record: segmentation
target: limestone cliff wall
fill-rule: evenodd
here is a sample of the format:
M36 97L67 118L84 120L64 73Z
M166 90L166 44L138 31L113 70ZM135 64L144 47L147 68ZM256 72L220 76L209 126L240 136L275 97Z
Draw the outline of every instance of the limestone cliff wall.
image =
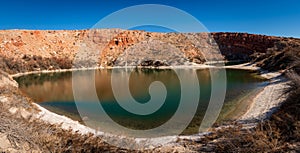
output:
M295 43L290 43L299 40L278 37L241 33L192 33L188 34L174 33L157 33L133 30L107 29L97 30L62 30L58 31L40 30L4 30L0 31L0 68L9 73L14 73L38 70L65 69L71 68L78 52L86 53L92 50L95 51L94 53L86 54L85 56L96 59L98 66L114 66L117 59L123 54L125 50L131 47L140 46L136 44L157 40L168 45L174 46L184 55L182 64L186 60L193 63L203 63L207 61L222 60L240 60L261 62L262 55L266 56L267 53L281 51ZM140 56L147 56L146 48L137 48L135 51L140 49ZM83 61L81 66L91 66L91 60ZM220 50L222 55L218 55L218 47ZM284 46L282 42L290 42ZM101 55L95 53L101 50ZM138 59L143 57L136 57Z
M214 39L219 46L219 48L222 54L229 60L249 60L251 59L251 55L259 53L266 53L268 49L274 47L275 43L281 40L283 38L271 36L259 35L244 33L212 33L212 35Z

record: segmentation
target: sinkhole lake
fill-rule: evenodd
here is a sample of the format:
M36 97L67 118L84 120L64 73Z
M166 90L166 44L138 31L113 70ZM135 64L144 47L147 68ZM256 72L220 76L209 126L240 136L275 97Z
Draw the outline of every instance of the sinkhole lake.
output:
M72 86L72 72L49 73L43 74L32 74L15 78L18 83L21 91L33 99L36 103L49 110L58 114L67 116L84 124L88 121L93 124L86 125L98 130L111 132L117 134L121 134L126 135L127 133L119 130L104 117L100 117L96 106L100 104L105 111L114 122L124 127L141 131L154 128L159 126L170 120L176 111L179 105L181 93L180 82L178 76L173 70L147 69L135 69L130 74L129 85L130 93L135 100L141 103L145 103L150 100L149 87L153 81L159 81L163 83L167 92L166 99L162 106L154 113L147 115L138 115L127 111L120 106L116 100L112 89L111 78L112 70L103 69L93 71L89 70L85 71L79 71L81 74L81 79L77 80L81 84L83 89L90 90L88 83L85 85L86 82L90 81L90 73L94 74L95 78L94 86L99 101L90 100L87 93L86 99L75 103L74 100ZM251 96L266 84L266 80L258 76L256 72L244 70L226 69L227 83L225 101L217 121L220 122L240 116L246 110L250 103ZM196 113L192 120L181 134L186 135L198 133L199 126L205 114L211 95L211 74L209 69L194 69L199 81L200 91L200 96ZM85 116L80 117L76 104L82 108L86 108ZM174 128L182 124L180 116L173 126ZM189 69L183 69L182 72L188 76L191 70ZM172 132L172 127L159 132ZM126 69L118 69L119 74L126 72ZM122 75L117 75L115 80L122 79ZM214 75L218 75L218 69L213 70ZM186 110L186 114L189 114L189 110ZM189 80L189 77L184 78Z

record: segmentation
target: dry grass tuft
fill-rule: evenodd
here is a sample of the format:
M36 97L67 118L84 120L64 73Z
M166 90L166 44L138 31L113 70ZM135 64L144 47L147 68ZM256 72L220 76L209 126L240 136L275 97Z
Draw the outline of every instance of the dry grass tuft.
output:
M207 137L207 139L212 140L217 140L214 146L214 150L217 152L295 152L300 151L300 85L300 79L299 72L292 70L287 73L287 77L291 80L290 86L285 92L289 93L288 97L277 112L273 114L269 120L259 123L257 127L253 129L244 130L241 126L236 126L229 128L225 128L216 132L215 136L211 137ZM299 68L300 65L296 65L293 69Z

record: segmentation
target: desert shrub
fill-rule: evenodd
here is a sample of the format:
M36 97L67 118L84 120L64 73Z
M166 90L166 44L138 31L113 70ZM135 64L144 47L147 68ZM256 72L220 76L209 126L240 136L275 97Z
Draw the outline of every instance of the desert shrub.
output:
M72 68L72 60L71 60L67 58L63 58L51 57L51 58L34 55L23 55L23 57L22 58L12 57L4 57L0 56L0 69L11 74L23 72L33 71L40 70L45 70L64 69L68 69Z
M300 78L299 73L300 65L297 61L296 63L290 64L290 70L285 73L287 78L290 80L289 87L285 89L285 93L283 94L288 94L287 98L280 107L277 112L272 115L269 120L259 123L257 127L253 129L247 130L242 129L241 126L235 126L231 128L226 128L222 130L217 131L214 137L206 137L211 140L218 139L214 146L214 150L218 152L281 152L300 151L300 96Z

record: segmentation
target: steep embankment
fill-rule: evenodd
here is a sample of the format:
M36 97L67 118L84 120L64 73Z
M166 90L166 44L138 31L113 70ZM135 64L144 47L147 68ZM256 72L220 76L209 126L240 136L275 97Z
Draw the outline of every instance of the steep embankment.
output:
M228 60L242 60L249 61L253 59L253 56L258 56L267 52L268 48L272 48L276 42L279 42L282 38L271 36L259 35L243 33L212 33L212 35L214 39L218 45L221 52L226 58Z
M114 29L99 30L52 31L8 30L0 31L0 68L5 71L11 74L21 72L41 70L67 69L72 68L75 57L78 52L101 51L101 54L93 53L85 54L89 59L85 61L81 59L82 60L78 67L87 67L92 66L90 58L95 58L98 66L113 66L119 64L117 60L122 61L125 50L133 50L134 57L136 65L154 65L156 66L176 64L181 65L187 62L201 64L207 61L226 60L235 60L252 61L259 64L259 66L269 70L285 69L287 65L279 61L286 56L286 48L299 46L299 39L293 39L243 33L214 33L208 34L204 33L192 34L168 33L153 33L141 31L133 31ZM169 45L180 51L183 55L170 55L175 59L169 58L158 60L150 57L145 46L149 45L151 43L155 50L168 50L159 46ZM157 40L158 45L153 44L153 40ZM219 47L221 55L217 52ZM141 45L144 41L147 45ZM298 55L298 50L294 52ZM170 53L164 53L166 56ZM177 64L174 60L179 61ZM153 54L158 54L154 51Z

